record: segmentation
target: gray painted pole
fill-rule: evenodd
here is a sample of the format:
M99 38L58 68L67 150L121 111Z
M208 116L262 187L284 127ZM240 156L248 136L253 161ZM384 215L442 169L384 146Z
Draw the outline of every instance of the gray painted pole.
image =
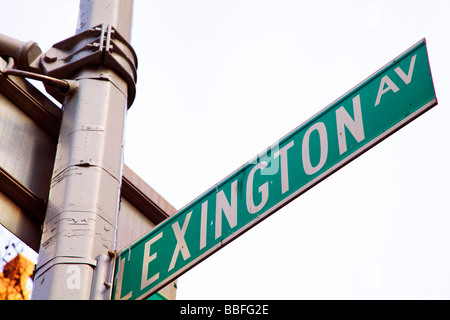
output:
M83 67L73 78L78 81L78 91L66 99L63 105L64 109L49 197L36 270L32 295L32 299L109 299L108 283L104 283L102 275L107 274L104 264L109 251L115 250L116 224L119 204L122 175L124 127L127 109L127 83L115 72L101 65ZM129 43L130 39L133 0L80 0L79 24L77 34L102 23L112 25Z

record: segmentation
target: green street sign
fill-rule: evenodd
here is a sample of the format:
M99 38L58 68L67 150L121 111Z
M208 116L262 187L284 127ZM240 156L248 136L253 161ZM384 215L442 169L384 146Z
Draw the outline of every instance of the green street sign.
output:
M218 250L359 156L366 151L437 104L428 58L425 38L405 52L270 147L211 188L171 217L164 221L140 239L118 254L116 262L113 293L113 299L145 299Z

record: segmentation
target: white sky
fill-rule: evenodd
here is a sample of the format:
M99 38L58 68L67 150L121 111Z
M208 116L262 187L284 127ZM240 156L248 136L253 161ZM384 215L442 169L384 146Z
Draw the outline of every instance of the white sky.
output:
M128 114L126 133L125 163L178 209L182 207L267 147L299 125L421 39L426 38L436 92L439 105L360 157L182 276L178 282L177 299L450 299L450 198L448 194L450 183L450 129L448 125L450 98L449 59L450 1L434 0L340 1L310 0L135 0L132 43L139 57L137 97ZM2 15L0 32L22 40L35 40L45 52L54 43L75 34L79 0L21 0L11 1L1 0Z

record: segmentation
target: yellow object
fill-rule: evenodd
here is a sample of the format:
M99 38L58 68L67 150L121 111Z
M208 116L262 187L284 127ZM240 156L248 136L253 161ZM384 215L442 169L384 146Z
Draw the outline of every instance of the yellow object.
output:
M28 279L32 276L33 272L34 265L31 261L21 254L19 253L16 257L7 263L4 268L3 272L0 272L0 300L28 300L30 295L31 290L27 288L27 283Z

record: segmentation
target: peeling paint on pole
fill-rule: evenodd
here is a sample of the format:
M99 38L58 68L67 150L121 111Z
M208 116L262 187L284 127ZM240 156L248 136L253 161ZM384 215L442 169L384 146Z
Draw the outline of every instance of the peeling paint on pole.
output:
M128 104L127 82L110 69L100 64L92 67L88 64L79 66L73 77L78 81L78 90L72 95L68 96L64 103L63 114L41 243L32 299L87 299L98 294L91 295L91 287L98 257L115 250L115 238L120 195L120 187L122 179L124 126ZM130 40L133 0L80 0L80 17L81 27L78 32L103 24L115 27L128 42ZM99 288L92 288L92 292L104 292ZM102 281L94 280L95 285L103 285Z

